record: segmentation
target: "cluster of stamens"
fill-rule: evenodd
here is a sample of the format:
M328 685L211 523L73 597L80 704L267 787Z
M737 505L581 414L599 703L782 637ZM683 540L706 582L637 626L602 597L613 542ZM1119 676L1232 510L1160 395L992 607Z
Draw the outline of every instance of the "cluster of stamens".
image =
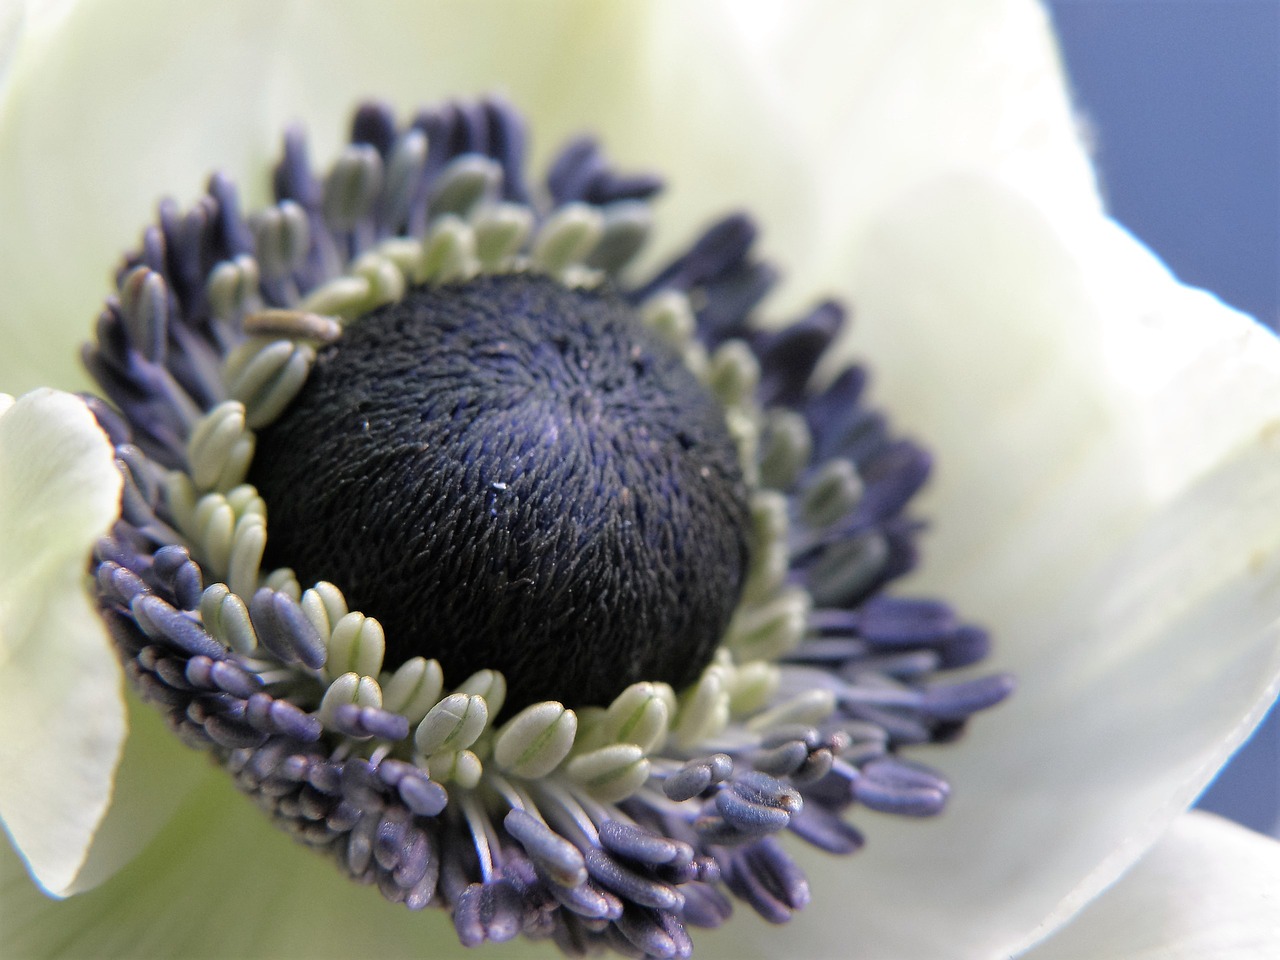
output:
M929 471L926 455L889 434L883 417L862 402L863 371L850 367L824 387L810 384L819 361L844 321L840 307L827 302L788 328L766 333L747 322L774 275L750 254L755 230L744 217L728 217L647 282L630 282L625 271L649 234L655 179L616 174L589 140L572 143L553 165L542 204L524 184L521 123L508 106L491 101L424 112L402 131L382 106L361 109L350 146L322 181L312 175L301 134L290 133L275 178L277 204L245 220L225 177L187 214L167 204L120 276L85 362L114 406L89 400L114 445L125 482L121 519L94 555L98 597L132 682L186 742L210 752L286 831L333 856L349 875L414 910L435 903L450 911L462 942L548 936L574 954L603 944L634 956L689 956L687 925L716 926L731 914L731 894L778 922L806 903L807 883L778 840L785 831L832 853L852 853L863 840L842 815L853 804L916 817L938 812L948 792L940 775L898 756L901 747L953 738L969 715L1004 699L1011 681L999 675L939 685L932 675L980 660L987 639L938 602L884 596L882 587L912 567L917 524L903 512ZM270 510L249 479L262 434L295 403L322 351L339 348L350 325L422 287L465 284L480 276L547 276L566 289L609 290L632 308L637 322L675 353L721 407L749 489L749 560L734 611L711 661L681 690L657 679L631 683L606 702L570 708L552 698L506 710L508 679L494 668L449 677L429 652L390 663L380 620L348 606L341 582L300 583L292 568L267 565Z

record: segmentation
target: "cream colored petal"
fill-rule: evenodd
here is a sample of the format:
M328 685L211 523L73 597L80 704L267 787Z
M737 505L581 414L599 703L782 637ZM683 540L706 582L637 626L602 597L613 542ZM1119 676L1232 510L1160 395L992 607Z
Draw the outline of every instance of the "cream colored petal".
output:
M1020 689L1006 706L976 720L968 738L956 747L914 753L952 774L953 802L937 823L891 823L867 813L856 817L872 839L855 863L842 866L814 857L815 915L848 918L816 927L815 954L832 953L854 936L870 955L951 958L1003 957L1062 922L1126 868L1200 790L1274 699L1280 674L1280 514L1280 349L1272 335L1206 295L1179 287L1146 251L1115 227L1100 221L1090 235L1064 236L1026 201L988 183L964 179L941 182L888 213L860 253L855 283L869 350L889 356L877 393L937 450L940 469L923 511L936 520L926 544L927 567L912 587L946 596L995 632L997 664L1018 674ZM786 934L763 931L756 939L760 956L787 948ZM932 348L899 357L892 349L891 330Z
M1028 960L1252 960L1280 955L1280 844L1223 819L1195 812L1180 817L1153 849L1126 874L1051 939L1024 955Z
M11 62L25 30L25 12L22 4L14 3L0 9L0 86L2 86L8 73Z
M510 90L521 104L533 104L546 125L539 137L564 137L571 127L598 119L619 87L633 87L629 41L637 32L643 9L637 4L547 3L288 2L265 5L247 0L205 5L106 0L75 5L49 29L27 29L0 94L0 221L8 226L0 236L0 330L9 348L0 360L0 382L15 392L43 382L75 387L87 383L76 365L77 344L87 336L121 251L134 244L164 193L190 203L214 167L240 179L246 195L263 200L284 125L302 119L313 132L318 162L331 156L356 101L369 95L387 98L403 110L448 96L474 96L493 89Z
M12 348L0 361L0 382L16 392L42 382L83 385L74 348L88 333L120 251L134 243L161 193L190 202L213 167L225 169L261 200L282 126L301 120L313 131L317 160L331 156L354 100L382 96L406 112L419 103L495 90L507 93L535 121L535 152L543 159L571 133L594 129L621 160L668 174L673 189L661 206L666 249L683 242L689 230L730 208L749 207L766 225L766 247L791 272L790 301L819 294L837 277L827 254L837 240L862 234L878 209L914 183L943 169L997 170L1041 201L1072 210L1096 209L1087 162L1075 145L1047 21L1031 0L979 0L943 6L923 0L770 5L730 2L516 2L492 0L255 3L241 0L196 7L155 0L100 0L56 8L27 29L0 97L0 222L23 225L0 234L0 330Z
M641 109L641 132L610 137L630 144L653 128L662 131L662 168L672 174L671 217L680 228L713 215L727 204L744 207L761 219L764 247L785 269L784 305L800 305L833 290L846 291L850 249L897 199L944 173L974 173L995 178L1061 220L1097 216L1100 206L1089 161L1078 139L1049 19L1039 4L1025 0L976 0L956 5L925 0L758 2L719 1L668 5L652 25L653 42L645 62L651 112Z
M126 731L121 690L121 672L84 585L88 552L116 517L121 484L107 440L82 402L70 395L42 389L20 398L0 414L0 770L0 812L6 832L22 851L33 876L52 894L66 894L81 867L94 831L110 799L113 777Z

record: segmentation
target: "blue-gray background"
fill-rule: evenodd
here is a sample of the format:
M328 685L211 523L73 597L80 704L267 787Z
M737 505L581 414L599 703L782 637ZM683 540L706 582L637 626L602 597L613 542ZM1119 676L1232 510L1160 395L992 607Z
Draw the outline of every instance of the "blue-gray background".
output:
M1096 164L1113 215L1163 258L1184 282L1212 290L1226 301L1274 327L1280 325L1280 0L1049 0L1076 99L1096 138ZM1275 711L1204 795L1201 806L1280 837L1280 709Z

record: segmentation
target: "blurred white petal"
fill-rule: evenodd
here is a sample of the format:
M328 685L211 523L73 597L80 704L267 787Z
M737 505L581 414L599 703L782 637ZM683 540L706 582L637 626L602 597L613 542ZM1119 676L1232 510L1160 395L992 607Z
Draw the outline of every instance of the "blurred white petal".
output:
M954 800L936 824L904 823L859 813L871 840L855 866L809 857L815 911L848 919L805 929L807 946L820 956L853 939L872 955L945 958L1003 956L1056 927L1124 870L1194 798L1274 700L1280 667L1275 618L1280 610L1280 519L1273 510L1280 488L1280 346L1269 333L1204 294L1180 287L1129 236L1100 220L1090 243L1070 245L1030 203L988 182L962 177L940 182L885 216L857 261L856 298L868 329L884 331L869 353L895 356L896 333L919 348L886 371L879 394L932 444L942 465L926 512L938 518L916 588L954 598L994 629L997 662L1019 675L1019 693L954 746L914 753L951 773ZM770 956L786 950L795 931L764 929L744 935L744 956Z
M86 385L75 359L120 251L134 244L160 193L191 201L213 168L225 169L260 201L286 123L305 122L318 160L332 156L354 102L365 95L386 98L403 110L444 98L501 90L530 115L536 157L544 158L571 133L594 130L620 161L666 174L672 188L660 207L665 248L682 243L694 228L728 209L750 208L765 226L764 248L788 271L787 300L818 296L849 268L827 255L838 240L862 235L879 209L913 184L947 169L1000 171L1042 202L1075 211L1097 210L1087 160L1077 146L1044 12L1026 0L979 0L943 10L928 2L802 3L762 11L760 4L568 0L527 4L488 0L428 4L390 0L262 4L239 0L198 7L148 0L82 2L28 30L0 96L0 222L25 225L0 235L0 329L13 349L0 360L0 382L14 392L42 383Z
M1029 960L1252 960L1280 955L1280 843L1208 814L1192 812L1179 818L1155 847L1135 867L1048 942L1024 955Z

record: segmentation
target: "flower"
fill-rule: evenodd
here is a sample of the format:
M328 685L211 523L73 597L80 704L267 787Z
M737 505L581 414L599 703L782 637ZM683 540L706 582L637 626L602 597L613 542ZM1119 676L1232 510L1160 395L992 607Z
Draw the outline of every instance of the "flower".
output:
M274 68L246 79L261 98L226 98L239 73L220 62L219 36L241 36L234 7L187 26L200 39L148 46L145 32L128 40L178 65L165 79L180 86L184 65L222 85L206 125L178 124L189 107L115 91L130 113L93 109L92 87L78 88L62 108L86 110L77 127L48 123L49 97L78 74L58 71L80 38L112 36L114 10L104 3L57 25L32 13L10 77L1 130L5 221L33 224L20 249L5 250L2 316L23 360L56 355L83 336L75 285L139 220L120 191L100 189L61 207L109 158L103 144L124 143L139 214L161 176L141 176L162 157L193 178L224 155L250 101L266 129L287 114L323 118L350 101L325 49L371 48L381 91L409 102L500 82L529 94L545 146L570 124L591 124L619 154L646 163L657 141L676 189L664 234L740 202L760 211L794 297L834 287L858 307L859 352L875 357L882 397L937 449L944 467L928 511L938 519L921 585L955 598L996 628L1003 661L1018 670L1024 694L954 753L961 765L945 833L880 829L855 870L869 879L849 907L837 902L850 880L815 876L817 924L749 934L766 954L844 952L854 934L870 955L981 955L1010 950L1059 921L1120 872L1190 798L1255 720L1276 679L1274 523L1268 516L1276 455L1266 430L1277 408L1275 345L1205 297L1177 288L1158 265L1102 218L1070 126L1039 11L1017 4L972 5L922 20L897 6L845 8L772 18L766 29L734 7L504 10L503 33L525 56L492 42L459 48L482 14L432 8L425 32L413 33L414 12L383 22L280 17L273 25L285 39L307 38L307 58L266 59ZM172 885L188 868L167 858L181 850L217 888L217 916L250 915L267 890L272 916L248 935L261 951L306 950L299 931L352 895L295 870L294 851L238 819L235 805L203 783L150 851L113 881L51 914L60 932L76 917L94 939L84 950L162 952L184 928L204 931L203 950L236 954L250 943ZM380 935L402 950L427 935L370 900L323 932L329 949L367 952ZM173 789L177 776L126 754L116 806ZM44 380L73 387L65 366L4 372L9 390ZM247 848L260 849L278 875L239 885ZM563 79L564 48L577 38L582 75ZM114 812L101 828L92 868L118 833ZM45 347L30 342L39 321L65 339ZM52 149L48 139L80 146L79 166ZM142 751L147 722L139 715L127 749ZM210 140L184 157L179 132ZM710 936L703 952L741 949ZM28 894L7 884L6 911ZM145 26L163 32L165 11L156 9ZM559 39L554 69L540 42ZM1174 841L1205 833L1180 827ZM13 217L29 203L41 216ZM59 279L21 285L20 276Z
M808 883L774 836L784 830L831 854L855 853L863 837L839 816L851 804L917 818L940 812L949 792L940 774L898 755L905 748L955 740L969 716L1006 698L1013 681L1000 673L950 683L938 676L982 660L990 641L937 600L884 595L914 565L919 524L903 511L928 477L929 459L865 401L865 371L851 365L824 385L808 382L845 320L839 305L823 301L783 330L760 330L751 317L775 275L753 252L755 226L742 214L722 218L652 277L625 271L647 236L657 178L615 171L592 139L573 140L550 164L545 199L531 198L521 117L492 98L423 108L403 127L385 104L365 103L352 118L352 141L322 178L311 169L303 134L290 130L273 177L274 204L244 219L232 182L214 174L205 197L185 213L167 201L121 269L83 361L113 408L89 398L123 478L119 518L93 548L94 594L132 687L183 741L206 751L279 826L394 902L448 911L462 943L551 938L569 953L602 946L665 957L689 955L689 926L718 928L731 915L730 892L775 923L808 903Z

